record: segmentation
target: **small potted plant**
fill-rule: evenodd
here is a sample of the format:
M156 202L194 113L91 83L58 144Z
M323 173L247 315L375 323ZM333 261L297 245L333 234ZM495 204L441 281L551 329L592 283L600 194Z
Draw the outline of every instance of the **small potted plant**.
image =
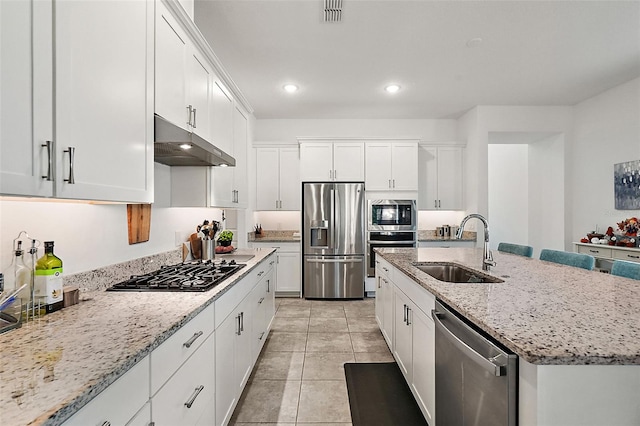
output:
M233 237L233 232L232 232L228 230L223 230L220 234L218 238L218 244L225 247L231 245Z

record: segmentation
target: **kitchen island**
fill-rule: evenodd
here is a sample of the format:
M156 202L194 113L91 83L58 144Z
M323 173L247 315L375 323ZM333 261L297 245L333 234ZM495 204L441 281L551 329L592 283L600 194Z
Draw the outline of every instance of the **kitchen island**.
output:
M269 276L267 268L272 268L275 261L272 249L242 249L235 253L253 256L243 268L209 291L181 293L165 292L108 292L100 290L85 293L80 303L36 320L25 323L19 328L0 335L0 425L54 425L61 424L129 371L141 370L146 382L136 384L147 400L165 383L156 378L173 374L168 362L155 377L153 359L148 369L150 354L160 359L161 352L156 349L196 321L190 321L197 318L205 329L210 329L209 336L194 336L187 345L180 341L178 347L197 349L203 341L210 342L213 352L213 329L227 322L224 315L231 317L234 307L241 303L245 290L253 295L255 282ZM267 331L271 321L268 315L265 319ZM151 374L151 391L147 380ZM249 317L245 327L250 330ZM253 345L249 342L249 354ZM214 390L207 389L211 396ZM264 342L266 335L259 338ZM122 407L112 407L117 411ZM144 365L142 369L134 367Z
M423 248L419 249L379 249L380 256L415 284L443 302L495 340L519 356L519 425L640 425L640 282L628 279L494 251L496 266L486 273L503 281L499 283L450 283L437 280L414 266L414 262L447 262L460 264L481 272L482 250L458 248Z

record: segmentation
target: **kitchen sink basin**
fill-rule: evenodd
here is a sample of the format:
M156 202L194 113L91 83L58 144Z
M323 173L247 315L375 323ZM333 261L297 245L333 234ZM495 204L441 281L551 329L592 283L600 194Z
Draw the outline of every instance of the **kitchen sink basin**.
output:
M505 281L500 279L460 265L452 263L440 262L417 262L412 264L412 265L438 280L441 281L453 283L500 283Z

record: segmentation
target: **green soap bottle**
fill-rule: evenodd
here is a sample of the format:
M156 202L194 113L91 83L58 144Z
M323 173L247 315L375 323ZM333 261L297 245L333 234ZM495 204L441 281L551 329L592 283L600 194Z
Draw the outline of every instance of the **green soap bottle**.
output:
M47 314L58 310L64 307L63 294L63 275L62 260L53 253L54 245L53 241L45 241L45 252L43 256L37 260L34 273L35 277L35 294L36 302L39 301L44 307Z

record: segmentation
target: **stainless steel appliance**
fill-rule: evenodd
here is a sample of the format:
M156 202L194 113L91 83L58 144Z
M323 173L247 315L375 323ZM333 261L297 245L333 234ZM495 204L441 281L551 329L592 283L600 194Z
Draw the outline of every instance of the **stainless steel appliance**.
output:
M364 297L364 280L365 258L364 227L365 216L364 207L364 183L303 183L303 231L302 236L303 258L303 294L305 298L343 298L347 299Z
M435 347L436 415L437 423L441 425L474 425L515 426L517 422L517 356L494 343L460 318L438 300L432 313L435 324Z
M367 264L367 277L375 277L375 248L416 247L417 215L416 200L368 200Z
M376 230L383 231L415 231L417 227L417 217L416 200L368 200L368 231Z
M247 265L239 264L234 261L219 260L217 261L196 261L161 267L159 270L146 274L133 276L129 279L113 285L106 291L159 291L182 292L199 292L211 289L237 271Z

